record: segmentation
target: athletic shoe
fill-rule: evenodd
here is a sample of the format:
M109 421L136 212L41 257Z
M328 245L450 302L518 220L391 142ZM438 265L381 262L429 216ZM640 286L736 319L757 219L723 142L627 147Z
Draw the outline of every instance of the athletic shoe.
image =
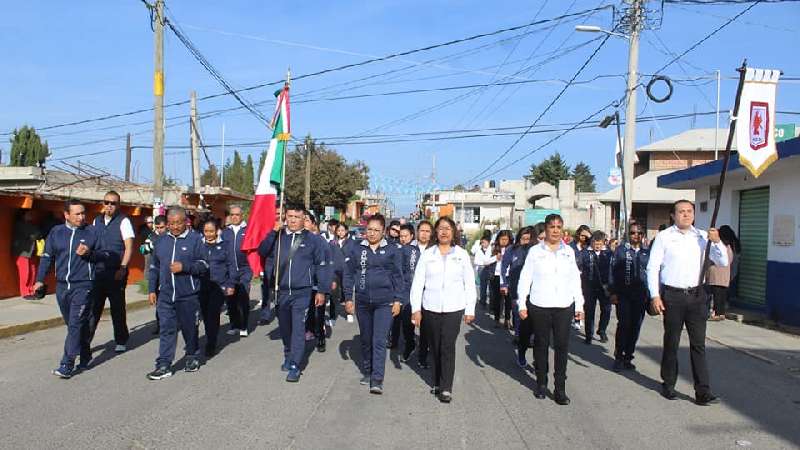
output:
M300 376L301 376L301 372L298 366L294 364L292 364L289 369L286 379L287 382L299 382Z
M147 374L147 379L154 381L161 380L172 376L173 374L170 368L166 367L162 367L154 369L154 371Z
M72 369L64 365L60 365L57 369L52 370L52 374L62 379L68 379L72 377L73 371Z
M408 362L408 361L415 351L416 349L416 345L409 345L411 346L406 346L402 355L401 361L404 362Z
M117 344L114 351L117 353L122 353L127 351L127 349L126 345L118 344Z
M442 391L440 395L439 396L439 400L443 403L450 403L452 400L452 396L451 392L447 391Z
M431 394L435 395L439 395L440 393L440 388L437 386L433 386L430 391Z
M371 385L370 388L369 392L372 394L378 395L382 395L383 393L383 388L382 383L376 383L378 384Z
M225 333L228 335L232 336L238 334L239 334L239 330L235 328L231 328Z
M242 337L247 337L248 335L249 334L247 329L241 329L243 330L239 330L239 336Z
M359 382L362 385L366 385L370 384L370 376L368 375L363 375Z
M566 393L562 391L556 391L554 394L554 399L556 403L560 405L565 406L570 404L570 400Z
M629 360L623 362L623 368L627 370L636 370L636 366L631 362Z
M542 399L546 398L547 387L544 385L540 385L538 383L534 389L534 397L537 399Z
M520 368L524 368L526 367L528 363L525 357L524 353L518 351L517 357L516 360L517 364Z
M185 372L195 372L199 370L201 365L199 360L195 359L194 359L187 361L185 368Z
M323 339L318 339L316 347L317 351L321 353L326 351L326 341Z
M614 361L612 369L615 372L620 372L622 371L624 367L624 362L618 359Z
M305 341L310 341L315 339L316 337L314 333L310 331L306 331L305 336Z
M707 405L719 403L718 397L711 393L696 396L695 403L700 406L707 406Z
M354 323L354 319L353 315L348 314L346 318L347 322L350 323Z
M291 367L291 363L289 359L287 358L286 358L281 366L281 371L283 372L287 372L289 371Z

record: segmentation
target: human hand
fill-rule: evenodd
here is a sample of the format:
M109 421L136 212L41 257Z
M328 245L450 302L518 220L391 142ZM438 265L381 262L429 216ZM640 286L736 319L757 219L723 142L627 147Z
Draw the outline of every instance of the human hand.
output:
M353 300L349 300L345 302L345 312L350 315L352 315L354 312L354 302Z
M468 325L472 323L474 320L475 316L473 315L465 315L464 318L464 323Z
M508 288L506 287L501 287L500 289L500 293L503 295L508 295Z
M226 296L233 296L235 292L235 288L231 287L227 287L229 288L225 288L224 292Z
M660 297L657 296L652 299L652 303L651 306L652 310L656 312L656 314L662 315L665 310L666 309L664 304Z
M576 312L574 316L574 317L576 321L580 321L584 319L584 312Z
M32 289L34 293L38 291L43 288L44 284L41 282L36 282L32 287Z
M401 303L397 301L395 301L392 305L392 316L395 317L399 315L401 310Z
M79 243L79 244L76 249L76 254L79 256L84 256L89 253L89 247L83 243Z
M151 306L153 306L155 305L157 301L157 297L155 293L149 293L148 296L148 301Z
M528 312L527 309L523 309L519 310L519 316L521 320L526 320L528 316Z
M412 322L416 327L420 327L421 326L421 322L422 316L421 311L418 311L412 314Z
M279 232L281 229L283 225L281 220L279 219L275 221L275 223L273 227L273 231Z
M183 267L181 262L177 261L174 262L170 264L170 270L173 274L182 272Z
M333 281L331 285L331 289L334 290L338 289L337 288L337 282L335 281Z
M315 293L315 306L320 307L320 306L324 306L326 302L325 298L325 294L321 293L317 293L316 295Z
M720 241L719 231L715 228L710 228L708 231L708 238L711 242L715 243L719 243Z

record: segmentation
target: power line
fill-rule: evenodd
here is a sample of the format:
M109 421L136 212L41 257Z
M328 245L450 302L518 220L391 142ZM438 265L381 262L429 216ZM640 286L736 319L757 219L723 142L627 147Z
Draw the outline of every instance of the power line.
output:
M520 136L503 152L484 169L476 175L470 178L462 184L466 185L472 181L479 178L493 167L503 158L512 151L527 134L555 104L563 95L570 86L594 58L612 35L607 34L593 52L573 75L569 81L531 124L526 131Z

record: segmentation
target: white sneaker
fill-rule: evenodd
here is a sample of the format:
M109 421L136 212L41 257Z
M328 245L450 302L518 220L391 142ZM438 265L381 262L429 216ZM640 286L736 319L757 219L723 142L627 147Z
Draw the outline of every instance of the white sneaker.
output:
M117 353L121 353L126 352L127 348L126 345L124 345L118 344L117 346L116 344L115 351Z
M248 330L244 329L240 330L239 331L239 336L242 337L247 337L248 335Z
M347 315L347 317L346 319L348 323L352 323L354 322L354 318L353 315Z
M226 333L227 335L231 335L231 336L235 335L239 333L239 330L234 328L230 328Z

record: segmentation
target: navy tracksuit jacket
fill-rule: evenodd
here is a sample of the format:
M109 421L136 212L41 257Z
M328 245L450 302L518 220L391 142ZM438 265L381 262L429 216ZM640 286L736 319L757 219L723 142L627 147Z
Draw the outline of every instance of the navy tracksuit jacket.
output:
M210 243L204 241L203 245L204 255L209 266L208 270L201 278L201 286L199 295L200 307L203 319L206 337L206 347L207 353L213 352L216 348L220 322L220 314L222 305L225 301L225 289L234 288L235 284L231 275L234 270L233 264L229 258L229 243L225 241Z
M649 249L642 247L637 251L631 247L629 243L625 243L617 248L611 260L611 272L609 286L610 292L618 296L617 313L618 323L615 344L615 358L631 361L633 356L649 298L649 292L647 286L647 267L649 260Z
M590 340L594 332L594 317L596 306L599 302L600 308L600 318L597 330L599 334L605 334L611 316L611 305L607 293L610 272L611 252L607 250L601 250L598 255L590 246L578 252L577 262L581 275L584 298L585 326L586 338Z

